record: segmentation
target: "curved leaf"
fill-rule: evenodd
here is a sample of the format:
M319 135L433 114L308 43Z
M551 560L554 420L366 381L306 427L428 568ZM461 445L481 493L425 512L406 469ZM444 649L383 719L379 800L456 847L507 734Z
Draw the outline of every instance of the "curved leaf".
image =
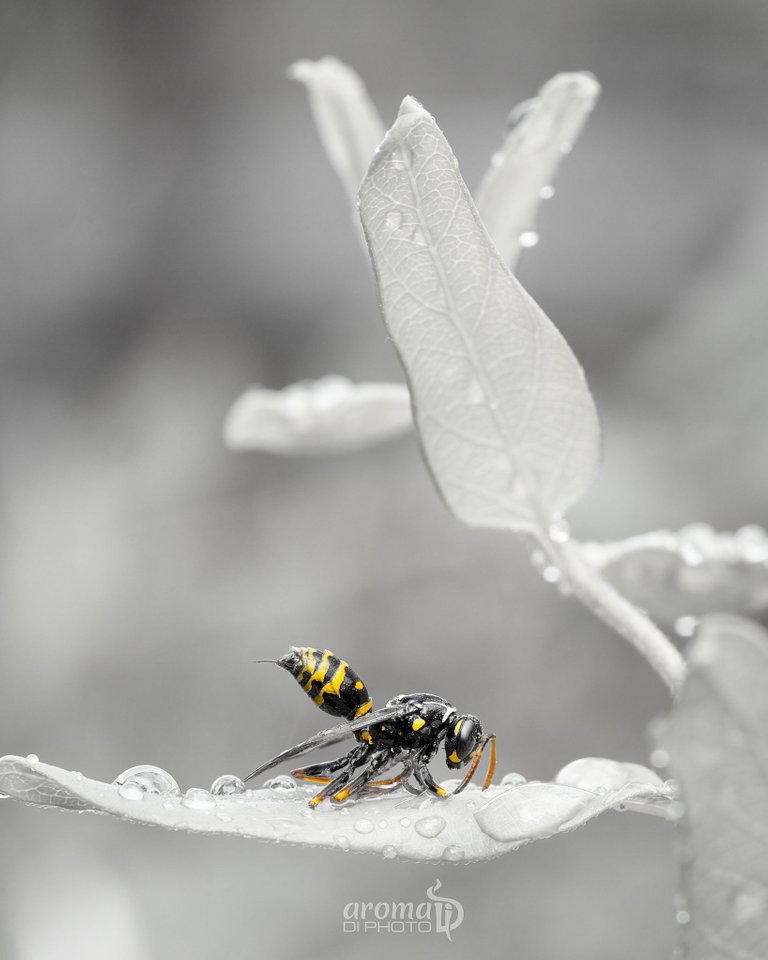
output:
M731 615L706 618L690 650L688 675L671 718L660 725L655 738L668 756L670 769L679 780L686 814L682 821L684 840L680 847L684 893L677 906L686 958L693 960L763 960L768 954L768 634L754 623Z
M377 146L384 136L385 128L359 76L352 68L333 57L326 57L318 61L302 60L289 67L289 76L305 84L319 134L331 162L352 200L356 200L357 191Z
M573 829L606 810L630 808L663 815L675 806L672 786L662 783L648 770L644 779L635 772L617 778L610 761L595 761L609 768L608 785L601 784L592 772L589 787L579 785L578 776L572 783L528 783L515 774L484 792L472 784L462 794L446 799L415 797L402 791L335 807L324 805L311 811L306 804L317 788L297 786L289 777L276 778L276 787L212 798L206 791L193 790L182 797L171 793L155 794L104 783L37 761L10 756L0 759L0 789L13 798L31 804L105 813L130 821L192 832L233 835L264 840L376 853L392 859L465 861L491 859L533 840Z
M360 191L360 211L378 281L385 321L409 378L421 443L437 484L450 509L465 523L481 526L537 530L576 501L589 486L597 466L599 439L598 417L581 368L559 332L504 265L490 240L458 171L457 162L433 118L414 99L406 97L397 120L377 152Z
M237 400L229 412L225 425L225 441L234 449L257 449L286 454L306 454L359 449L408 431L412 424L412 418L409 393L404 384L376 383L354 384L342 377L329 376L316 381L298 382L278 391L261 388L251 388Z
M535 99L521 106L527 107L521 118L508 133L501 148L494 156L476 194L476 205L490 236L510 269L514 269L524 245L535 243L537 238L533 230L538 209L543 198L551 195L552 184L561 161L577 139L600 93L600 84L589 72L559 73L544 85Z
M670 622L680 618L698 617L714 612L755 614L768 609L768 538L765 531L756 526L744 527L734 534L718 533L705 524L692 524L677 532L663 530L635 536L619 542L582 544L585 558L594 566L623 594L658 620Z

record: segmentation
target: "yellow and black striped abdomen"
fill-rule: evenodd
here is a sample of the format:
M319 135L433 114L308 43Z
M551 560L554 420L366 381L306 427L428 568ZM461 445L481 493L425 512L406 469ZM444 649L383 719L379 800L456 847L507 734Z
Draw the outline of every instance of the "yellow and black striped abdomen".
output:
M364 716L371 709L372 703L364 683L346 661L340 659L328 650L320 650L310 647L293 647L287 654L276 661L278 665L290 672L308 695L320 709L331 715L351 720Z

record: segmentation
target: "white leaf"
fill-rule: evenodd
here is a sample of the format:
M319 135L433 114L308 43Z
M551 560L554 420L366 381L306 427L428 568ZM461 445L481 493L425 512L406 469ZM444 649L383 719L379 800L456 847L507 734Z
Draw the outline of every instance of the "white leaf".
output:
M675 809L674 790L670 785L619 781L603 792L555 783L524 782L517 774L483 792L472 783L462 794L444 799L416 797L402 791L332 807L326 804L310 811L307 803L318 787L293 785L289 777L278 778L290 788L253 790L246 793L213 797L201 789L181 796L174 793L156 794L134 789L124 797L119 786L96 781L51 765L12 756L0 758L0 790L13 798L31 804L105 813L134 822L199 833L233 835L270 841L382 854L386 858L459 861L486 860L512 850L532 840L552 836L578 826L606 810L632 805L649 813Z
M537 237L533 231L537 211L542 200L551 194L552 184L563 156L571 150L600 93L600 85L590 73L559 73L542 87L537 98L520 106L527 107L521 118L508 133L502 147L494 156L476 194L477 208L491 237L506 263L514 270L523 246L535 244Z
M670 771L680 782L685 812L680 847L683 890L676 907L684 955L692 960L761 960L768 955L768 695L768 635L760 626L737 616L708 616L691 648L686 682L668 720L658 726L656 740L668 755Z
M258 387L248 390L234 404L227 417L224 430L226 443L233 449L256 449L287 454L307 454L360 449L408 431L413 423L408 390L403 384L369 383L354 384L342 377L328 376L316 381L299 382L278 391Z
M487 234L458 171L455 157L432 117L414 99L406 97L397 120L376 155L360 190L360 211L378 281L385 321L408 375L421 442L438 486L454 515L470 525L537 530L580 498L591 482L598 462L599 430L596 412L581 368L559 332L504 265Z
M304 83L308 91L310 103L320 137L332 164L354 202L357 191L377 146L384 136L385 128L358 74L350 67L333 57L326 57L318 61L300 60L289 69L289 76Z
M676 532L662 530L635 536L619 542L583 543L582 548L586 560L602 571L603 576L628 598L660 621L671 622L681 618L685 621L713 612L757 613L768 609L768 537L762 528L755 526L743 527L734 534L716 532L706 524L692 524Z

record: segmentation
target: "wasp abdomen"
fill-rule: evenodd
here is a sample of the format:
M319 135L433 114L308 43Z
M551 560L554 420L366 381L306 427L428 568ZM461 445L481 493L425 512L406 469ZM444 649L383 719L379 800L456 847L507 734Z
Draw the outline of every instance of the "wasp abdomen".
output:
M329 650L320 650L310 647L293 647L288 653L275 662L292 674L307 694L321 710L331 715L351 720L364 716L371 709L372 703L364 683L347 662L337 657Z

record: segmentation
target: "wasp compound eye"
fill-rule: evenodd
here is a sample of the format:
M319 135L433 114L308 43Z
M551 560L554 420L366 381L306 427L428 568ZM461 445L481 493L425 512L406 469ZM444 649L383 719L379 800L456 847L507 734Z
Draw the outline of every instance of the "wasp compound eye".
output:
M463 765L471 759L483 734L482 727L477 717L470 715L465 715L458 718L446 738L445 745L447 764L450 769L457 769Z

